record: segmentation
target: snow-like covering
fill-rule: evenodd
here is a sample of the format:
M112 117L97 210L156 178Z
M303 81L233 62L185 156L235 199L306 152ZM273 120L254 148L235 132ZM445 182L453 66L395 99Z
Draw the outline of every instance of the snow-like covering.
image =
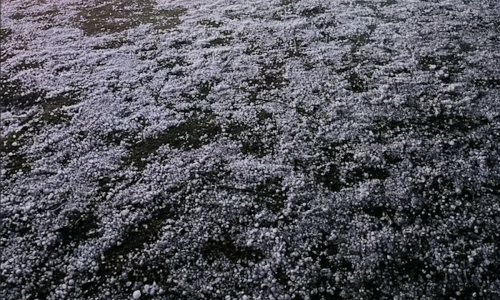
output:
M0 299L496 299L500 298L500 7L499 1L307 0L246 1L150 0L142 1L12 0L1 2L1 240L2 258Z

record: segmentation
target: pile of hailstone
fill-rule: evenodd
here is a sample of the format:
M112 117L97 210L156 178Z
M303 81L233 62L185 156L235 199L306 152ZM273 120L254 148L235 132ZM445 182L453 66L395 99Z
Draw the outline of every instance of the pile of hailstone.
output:
M0 294L1 299L282 299L500 299L500 47L500 1L306 0L239 1L163 0L48 1L12 0L2 2L1 19L0 126L1 179L0 244L2 251Z

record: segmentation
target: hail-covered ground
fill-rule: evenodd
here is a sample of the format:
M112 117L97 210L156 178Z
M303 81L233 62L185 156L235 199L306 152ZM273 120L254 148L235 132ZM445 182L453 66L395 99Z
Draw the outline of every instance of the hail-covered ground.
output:
M254 1L232 0L114 0L100 1L56 0L1 0L1 290L0 299L466 299L500 299L500 2L493 0L404 1L278 0Z

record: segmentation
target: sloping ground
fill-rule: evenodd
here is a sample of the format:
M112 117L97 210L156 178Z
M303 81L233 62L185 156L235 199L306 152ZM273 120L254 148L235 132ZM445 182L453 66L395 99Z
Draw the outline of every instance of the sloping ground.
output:
M381 0L366 1L286 0L274 1L104 1L3 1L1 5L1 238L2 260L0 292L1 299L128 299L139 296L143 299L500 299L500 4L496 1L425 1Z

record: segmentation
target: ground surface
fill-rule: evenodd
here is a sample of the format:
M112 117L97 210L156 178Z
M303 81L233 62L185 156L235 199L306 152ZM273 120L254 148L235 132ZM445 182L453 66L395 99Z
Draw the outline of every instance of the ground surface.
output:
M253 1L228 0L112 1L1 0L1 240L1 299L156 299L500 299L500 1L309 0Z

